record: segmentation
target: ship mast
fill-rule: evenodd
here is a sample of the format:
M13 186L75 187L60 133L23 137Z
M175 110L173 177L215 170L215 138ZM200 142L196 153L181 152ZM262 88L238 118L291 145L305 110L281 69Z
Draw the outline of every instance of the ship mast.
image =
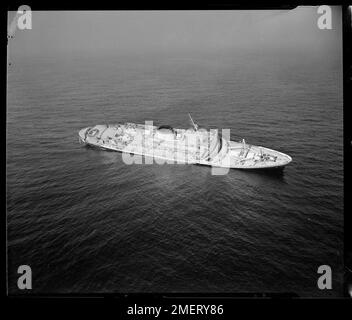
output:
M188 114L190 119L195 130L196 132L198 130L198 126L193 120L189 112Z

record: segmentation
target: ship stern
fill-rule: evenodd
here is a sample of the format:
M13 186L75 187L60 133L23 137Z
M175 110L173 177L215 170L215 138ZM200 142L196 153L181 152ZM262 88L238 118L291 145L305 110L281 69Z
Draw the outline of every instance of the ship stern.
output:
M86 128L81 129L78 133L79 137L79 142L81 143L85 143L86 141L86 135L88 131L90 128L88 127Z

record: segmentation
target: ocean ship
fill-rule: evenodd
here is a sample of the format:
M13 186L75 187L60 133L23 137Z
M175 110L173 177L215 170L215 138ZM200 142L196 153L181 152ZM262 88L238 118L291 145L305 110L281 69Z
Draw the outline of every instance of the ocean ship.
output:
M131 155L136 155L153 159L158 163L195 164L222 168L243 169L282 169L293 160L287 154L264 147L247 144L244 139L238 142L232 141L223 134L219 134L218 130L213 129L207 130L198 126L189 113L189 117L192 125L190 129L176 129L168 125L155 126L152 124L137 124L133 123L96 125L92 127L84 128L79 131L79 141L83 144L107 150L120 152Z

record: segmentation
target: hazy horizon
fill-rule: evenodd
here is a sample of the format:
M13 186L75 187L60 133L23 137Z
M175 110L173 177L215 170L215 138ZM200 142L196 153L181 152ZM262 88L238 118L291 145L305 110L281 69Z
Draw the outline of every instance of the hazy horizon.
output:
M317 26L318 13L316 7L299 7L292 10L189 11L32 11L32 30L17 30L13 39L9 39L9 54L12 60L23 57L42 57L106 55L124 55L158 53L167 55L181 53L218 53L236 51L254 52L269 51L325 51L335 56L342 55L341 7L333 7L332 30L320 30ZM9 25L14 17L14 12L9 12Z

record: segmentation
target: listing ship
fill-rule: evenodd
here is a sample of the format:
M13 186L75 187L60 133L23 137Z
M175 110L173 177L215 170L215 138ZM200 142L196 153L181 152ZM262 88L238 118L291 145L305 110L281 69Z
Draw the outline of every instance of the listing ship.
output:
M264 147L247 144L244 139L238 142L231 141L218 133L218 130L206 130L198 126L189 115L193 127L189 129L176 129L167 125L157 126L145 124L139 124L131 123L108 125L97 125L93 127L85 128L79 131L79 141L84 144L107 150L142 156L154 159L158 163L163 161L167 163L194 164L223 168L244 169L282 169L293 160L291 157L283 153L270 149Z

